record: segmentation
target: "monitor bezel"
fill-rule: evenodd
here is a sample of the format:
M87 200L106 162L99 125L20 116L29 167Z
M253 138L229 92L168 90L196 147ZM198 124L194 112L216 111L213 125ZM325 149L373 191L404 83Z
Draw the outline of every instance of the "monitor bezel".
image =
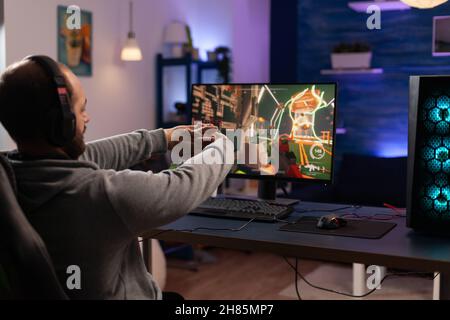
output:
M285 177L270 175L260 175L238 174L229 173L226 178L241 179L245 179L265 181L271 181L275 180L285 182L293 182L305 184L322 184L324 185L333 183L335 178L334 171L335 166L336 138L337 111L338 89L337 90L338 84L337 82L298 82L294 83L196 83L191 85L191 102L193 97L193 92L194 86L221 85L281 85L334 85L335 93L334 119L333 120L334 124L333 131L333 143L332 150L333 156L332 158L330 180L316 179L305 179ZM191 124L193 121L193 117L191 113Z

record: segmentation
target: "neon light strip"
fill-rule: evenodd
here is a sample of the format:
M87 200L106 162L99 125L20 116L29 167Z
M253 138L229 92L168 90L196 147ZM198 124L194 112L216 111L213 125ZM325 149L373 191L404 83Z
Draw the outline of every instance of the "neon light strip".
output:
M268 90L268 91L272 97L275 101L278 106L280 104L273 94L269 87L266 85L265 86L266 90Z
M261 91L258 98L258 102L257 100L258 104L259 104L262 99L263 96L265 91L265 87L262 87Z

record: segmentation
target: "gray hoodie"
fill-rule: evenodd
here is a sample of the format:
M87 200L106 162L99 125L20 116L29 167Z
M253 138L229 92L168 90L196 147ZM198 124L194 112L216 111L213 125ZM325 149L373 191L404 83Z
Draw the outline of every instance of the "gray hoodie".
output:
M80 160L64 160L52 159L28 161L11 160L18 184L19 201L29 220L46 243L60 281L71 299L161 299L161 291L146 269L139 248L137 237L153 228L167 224L183 216L209 197L224 179L231 168L230 164L184 164L174 170L159 173L131 171L126 169L148 158L154 153L163 153L167 151L167 142L163 129L153 131L143 130L90 143ZM81 271L81 290L68 290L65 285L68 278L67 269L71 265L79 266ZM224 149L219 139L204 150L202 155Z

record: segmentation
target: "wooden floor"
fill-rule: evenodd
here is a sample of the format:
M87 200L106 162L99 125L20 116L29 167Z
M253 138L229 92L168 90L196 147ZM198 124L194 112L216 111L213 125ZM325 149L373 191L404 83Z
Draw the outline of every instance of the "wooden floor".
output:
M207 251L217 259L217 263L200 264L198 271L192 271L169 267L165 291L172 291L180 293L188 300L204 299L259 300L272 300L289 299L285 296L278 295L282 290L294 283L294 272L282 257L263 253L250 253L221 249L211 249ZM320 264L310 261L301 261L301 271L305 276Z
M204 263L200 264L197 271L193 271L170 267L168 269L166 291L178 292L189 300L279 300L296 299L295 288L295 274L282 257L265 253L249 253L215 248L204 251L216 259L215 263ZM352 287L352 272L351 265L332 264L307 260L299 260L299 270L303 276L307 276L313 283L343 292L351 293ZM383 289L366 299L431 299L433 281L428 279L403 277L398 279L391 279L383 285ZM302 281L298 283L303 298L316 300L333 299L348 299L344 297L311 288ZM168 259L168 265L180 261Z

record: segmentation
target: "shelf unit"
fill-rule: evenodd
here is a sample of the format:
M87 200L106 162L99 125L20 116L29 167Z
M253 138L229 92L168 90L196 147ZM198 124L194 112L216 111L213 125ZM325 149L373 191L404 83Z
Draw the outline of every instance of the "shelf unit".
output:
M320 71L321 75L344 75L367 74L383 74L408 73L412 74L416 73L419 74L435 74L445 72L450 73L450 66L446 65L401 65L399 66L387 66L383 68L361 69L323 69Z
M362 12L366 13L368 7L372 5L375 5L379 7L381 11L392 11L407 10L411 9L411 7L401 1L393 0L385 0L383 1L357 1L349 2L348 5L351 9L357 12Z
M203 83L203 72L206 70L218 70L218 62L202 61L192 59L191 55L187 55L182 58L164 58L162 54L158 54L156 59L157 71L157 77L156 81L157 89L157 122L158 128L170 128L178 125L189 124L191 121L192 113L190 108L188 107L185 116L185 121L178 122L168 121L170 122L164 121L164 107L164 98L165 90L163 80L164 82L164 70L168 67L185 67L184 76L186 80L186 93L187 101L184 102L190 107L191 101L191 88L194 83ZM195 80L192 78L195 72ZM192 71L195 65L196 70Z
M383 68L371 68L369 69L325 69L321 70L321 74L324 75L345 75L364 74L381 74L385 73Z

